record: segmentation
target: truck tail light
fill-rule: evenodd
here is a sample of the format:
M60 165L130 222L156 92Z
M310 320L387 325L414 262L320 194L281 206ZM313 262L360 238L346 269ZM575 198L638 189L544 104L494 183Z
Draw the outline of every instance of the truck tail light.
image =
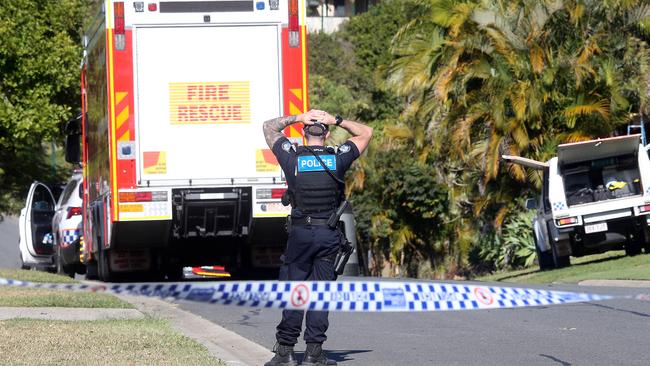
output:
M256 192L256 199L260 200L269 199L280 199L286 190L286 188L275 188L271 189L267 188L262 188L264 189L258 189Z
M286 190L287 189L281 188L277 189L272 189L271 192L271 198L275 199L279 199L282 198L283 195Z
M566 218L559 219L556 221L558 225L558 226L562 226L567 225L574 224L578 222L577 217L570 217Z
M119 192L119 202L142 202L163 201L167 200L167 191L150 191L146 192Z
M125 50L125 19L124 2L114 2L114 38L115 48L118 50Z
M82 208L80 207L68 207L67 210L67 214L66 219L70 219L71 217L81 215L82 213Z
M289 14L288 28L289 42L289 46L293 48L299 47L300 43L300 38L299 33L300 29L299 22L299 4L298 0L289 0L289 4L288 8Z

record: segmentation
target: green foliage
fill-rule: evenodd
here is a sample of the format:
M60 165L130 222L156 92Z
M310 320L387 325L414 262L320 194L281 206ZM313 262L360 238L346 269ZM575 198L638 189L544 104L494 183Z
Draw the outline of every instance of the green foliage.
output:
M499 266L525 265L531 262L533 253L519 230L530 225L518 217L520 209L514 199L539 186L541 175L518 166L504 166L500 161L501 154L518 155L544 161L554 156L556 144L610 135L617 127L627 124L632 112L648 112L647 95L650 54L645 28L650 17L647 5L639 0L585 1L423 0L419 3L421 11L396 34L391 47L394 57L384 69L388 85L408 102L402 116L402 126L391 127L389 135L397 146L416 146L415 156L426 157L444 173L439 175L449 184L452 197L449 207L453 217L477 223L469 227L473 243L479 242L479 233L494 232L494 240L480 243L483 247L478 256ZM450 220L445 229L450 232L458 220ZM508 227L499 233L504 221ZM452 245L464 246L460 240ZM456 210L469 206L471 210Z
M79 105L79 64L81 56L80 38L78 32L85 14L86 4L84 0L41 1L35 0L13 0L3 2L0 6L0 212L6 212L28 187L33 179L47 180L53 178L44 158L43 141L60 140L62 125L73 116Z
M520 211L515 214L509 216L506 220L502 229L502 247L500 255L496 262L500 268L513 268L528 267L532 266L536 258L536 254L532 231L532 222L535 212L531 210L525 210L519 204Z
M448 204L448 189L431 178L436 172L432 166L413 159L407 159L408 151L392 151L388 152L378 152L372 156L372 164L365 170L386 172L386 174L370 174L364 183L370 188L351 197L357 218L357 228L363 240L373 244L373 249L385 254L392 263L400 267L410 276L417 276L419 261L426 260L433 262L435 257L445 257L445 247L438 244L445 239L444 220Z

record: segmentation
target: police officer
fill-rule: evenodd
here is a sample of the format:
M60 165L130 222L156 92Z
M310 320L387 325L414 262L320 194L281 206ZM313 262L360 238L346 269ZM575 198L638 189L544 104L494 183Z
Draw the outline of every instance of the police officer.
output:
M277 118L264 122L263 129L267 141L285 174L291 199L291 229L279 276L279 280L335 280L334 261L343 235L339 230L330 228L326 222L338 207L343 197L343 179L346 171L367 147L372 135L372 128L319 110L311 110L304 114ZM276 334L277 343L274 348L275 356L264 366L289 366L298 364L293 350L301 331L304 311L284 310ZM328 327L328 311L307 311L304 337L307 346L302 365L337 365L334 361L328 360L322 349L322 344L327 338L325 334ZM307 147L295 145L281 133L285 127L298 122L303 122ZM329 136L329 127L335 125L348 131L353 136L336 149L324 146L324 142Z

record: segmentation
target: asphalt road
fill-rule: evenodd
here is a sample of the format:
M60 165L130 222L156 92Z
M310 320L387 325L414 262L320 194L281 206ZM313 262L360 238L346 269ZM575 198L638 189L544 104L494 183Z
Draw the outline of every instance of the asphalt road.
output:
M0 223L0 268L20 268L20 257L18 245L19 232L18 227L18 216L4 216L3 220Z
M611 300L602 302L515 309L419 313L330 313L329 338L324 347L332 358L344 366L363 365L650 365L650 303L633 300ZM217 305L208 306L204 304L180 301L181 308L197 314L262 345L273 347L275 327L281 316L280 311ZM615 294L636 294L640 289L603 288L572 286L535 286L546 289ZM302 352L305 346L302 342L295 349Z
M330 328L325 348L341 366L368 365L612 365L650 365L650 302L623 299L598 302L515 309L417 313L330 313ZM217 305L179 301L180 307L229 329L261 345L271 348L274 342L275 327L282 314L277 310ZM7 217L0 224L0 267L19 268L17 218ZM650 289L614 288L570 286L534 286L537 288L622 295L626 294L649 293ZM302 342L296 347L300 358L305 346Z

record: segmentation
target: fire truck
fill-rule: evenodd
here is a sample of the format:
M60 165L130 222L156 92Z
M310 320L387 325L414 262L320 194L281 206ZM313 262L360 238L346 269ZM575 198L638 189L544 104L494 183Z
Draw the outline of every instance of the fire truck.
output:
M230 271L253 268L276 268L286 244L285 218L289 211L280 201L287 186L283 174L262 133L262 122L278 116L302 113L307 107L306 8L303 0L135 1L104 1L96 2L96 16L85 31L81 79L82 95L81 152L84 180L84 259L89 277L109 281L139 273L148 273L178 279L186 266L222 264ZM304 142L300 126L293 125L284 132L297 144Z

